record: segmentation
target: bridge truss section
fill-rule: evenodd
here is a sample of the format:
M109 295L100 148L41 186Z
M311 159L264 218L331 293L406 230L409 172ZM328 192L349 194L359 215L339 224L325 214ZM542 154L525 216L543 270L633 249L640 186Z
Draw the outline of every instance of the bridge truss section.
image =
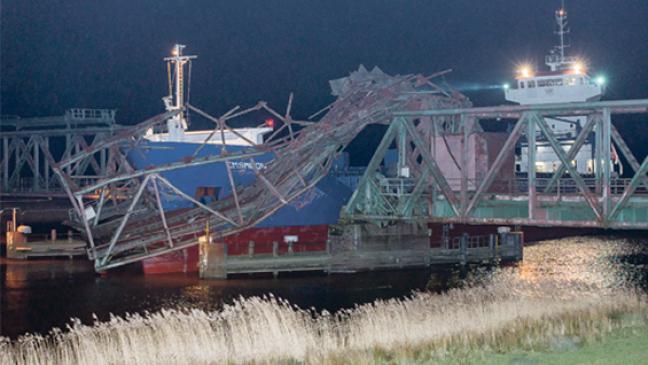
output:
M65 197L66 195L55 174L53 168L59 162L79 153L90 145L98 143L110 137L122 127L115 122L115 110L74 108L67 110L63 116L57 116L30 118L3 118L0 122L0 195L15 197L19 196L32 197ZM83 186L109 173L113 155L108 151L100 151L100 153L87 155L66 166L66 174Z
M519 106L511 106L403 111L395 112L389 128L372 159L356 190L343 212L343 219L354 221L368 221L383 225L398 221L510 225L555 226L628 229L648 229L648 156L640 163L613 123L613 118L629 114L648 114L648 99ZM492 158L481 160L474 155L476 142L484 133L481 125L488 121L495 124L508 123L513 127L500 138L496 151L487 152ZM586 122L570 145L562 144L547 123L548 119L570 118L575 116L586 116ZM536 173L536 146L540 141L549 146L560 162L549 176L538 177ZM581 176L572 162L587 140L595 140L594 175ZM527 174L514 174L512 161L515 157L515 148L522 137L529 147ZM632 176L624 177L613 173L611 161L615 150L620 151L626 163L632 170ZM389 172L381 168L392 143L398 148L398 168ZM470 165L488 164L482 173L470 173ZM447 130L447 119L459 122ZM438 153L447 150L455 153Z

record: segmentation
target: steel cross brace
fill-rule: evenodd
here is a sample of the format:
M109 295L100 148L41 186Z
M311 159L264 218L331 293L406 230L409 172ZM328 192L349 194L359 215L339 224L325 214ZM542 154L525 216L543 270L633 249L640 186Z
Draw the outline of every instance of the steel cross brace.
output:
M523 133L524 127L528 126L527 120L529 117L529 113L524 113L521 118L519 118L509 136L505 142L504 145L498 154L493 164L489 169L484 179L479 186L462 215L463 218L468 218L477 205L480 200L482 195L489 189L496 176L503 164L506 158L511 154L516 143Z
M377 148L364 173L345 208L344 208L346 215L351 216L357 207L360 194L365 192L370 179L373 179L373 176L376 172L397 132L398 126L394 121L388 128Z
M535 119L537 125L538 125L550 144L554 152L561 161L562 165L566 167L570 175L585 198L588 204L592 209L599 221L603 221L603 217L596 200L592 195L589 189L586 185L583 179L573 166L553 134L543 118L534 113L529 116Z
M588 118L585 125L578 135L574 143L569 150L567 157L570 161L574 159L580 150L587 138L589 134L593 129L595 122L595 118ZM563 175L566 171L566 168L561 162L556 172L551 178L544 191L545 194L550 192L549 191Z
M456 216L460 216L461 214L458 207L459 203L456 198L451 188L437 164L435 159L433 158L428 149L423 142L420 136L417 132L411 120L408 120L403 117L400 117L400 122L407 131L413 143L420 151L423 161L432 175L434 181L448 202L453 211Z
M114 233L109 244L109 246L100 262L96 260L95 264L100 266L105 265L109 258L110 254L128 221L147 184L151 177L152 176L146 176L144 179L130 205L125 215L122 219L117 229ZM84 216L84 221L87 221Z
M646 178L646 172L648 172L648 156L647 156L637 170L634 175L628 187L624 191L624 192L619 200L611 210L607 216L606 221L610 222L614 220L621 210L621 209L625 207L637 188Z

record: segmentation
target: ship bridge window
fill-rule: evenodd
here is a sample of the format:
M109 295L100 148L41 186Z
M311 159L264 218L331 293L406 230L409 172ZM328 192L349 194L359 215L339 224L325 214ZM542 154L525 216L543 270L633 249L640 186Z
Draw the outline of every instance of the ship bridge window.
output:
M535 88L536 86L536 85L535 81L529 81L528 83L528 87L531 88Z
M563 79L547 79L545 80L538 80L538 84L537 82L538 87L547 87L562 86L563 84Z
M523 89L524 87L525 89L525 82L520 82L519 85L519 87Z

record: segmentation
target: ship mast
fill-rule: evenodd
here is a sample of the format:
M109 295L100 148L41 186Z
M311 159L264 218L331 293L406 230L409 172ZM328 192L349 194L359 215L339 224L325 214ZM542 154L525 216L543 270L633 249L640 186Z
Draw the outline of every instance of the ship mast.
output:
M564 5L564 0L560 9L556 11L556 21L558 25L558 29L557 33L560 39L560 45L558 46L560 53L561 58L560 61L563 62L565 61L565 47L566 49L565 40L565 35L569 33L569 29L567 27L567 14Z
M185 65L189 64L194 59L198 56L188 55L183 55L183 50L186 46L177 43L173 48L171 57L163 58L167 63L169 90L169 96L162 97L167 111L179 110L184 108L184 97ZM167 121L168 132L170 136L177 137L182 135L187 128L187 123L183 112Z
M550 67L551 71L561 70L567 68L575 62L575 58L566 56L565 50L570 46L565 43L565 36L570 33L570 29L568 27L568 23L567 19L568 15L563 0L559 9L555 13L555 19L558 26L558 30L554 32L559 36L559 45L554 47L546 58L546 64Z

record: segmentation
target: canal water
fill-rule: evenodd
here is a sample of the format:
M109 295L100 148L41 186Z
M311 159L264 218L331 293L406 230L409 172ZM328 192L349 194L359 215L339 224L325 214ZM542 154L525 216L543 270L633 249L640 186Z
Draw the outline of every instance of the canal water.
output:
M200 280L194 275L175 274L145 276L135 270L99 275L93 272L91 264L85 261L51 260L9 261L3 258L0 264L1 299L0 304L0 335L14 339L27 333L47 333L54 327L65 328L72 318L77 318L83 323L92 324L95 316L101 321L109 320L111 314L122 316L134 313L156 312L162 309L181 309L194 308L211 311L233 302L237 299L272 294L300 307L332 312L381 299L406 297L416 291L429 291L440 292L488 278L493 267L442 267L431 269L368 272L353 274L322 274L282 275L278 278L241 276L227 280ZM547 278L570 285L593 287L630 286L648 292L648 237L626 235L621 236L578 237L537 243L525 248L525 260L514 267L515 276L529 285Z

